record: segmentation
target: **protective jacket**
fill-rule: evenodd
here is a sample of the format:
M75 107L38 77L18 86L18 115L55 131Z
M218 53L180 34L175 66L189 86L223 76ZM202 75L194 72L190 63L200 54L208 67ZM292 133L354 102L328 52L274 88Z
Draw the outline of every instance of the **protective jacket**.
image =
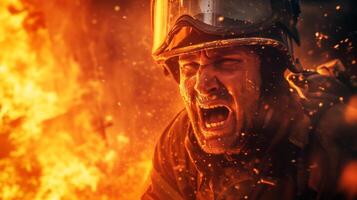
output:
M260 199L264 200L279 199L287 200L292 199L339 199L344 198L337 191L338 178L344 164L350 160L355 159L357 142L355 134L356 124L348 124L345 120L346 105L343 101L349 91L335 78L309 71L302 73L289 75L288 79L291 87L291 93L282 95L277 99L283 99L284 104L278 101L268 109L264 105L264 118L259 126L252 132L262 135L274 132L274 138L269 138L270 148L266 149L255 149L254 152L236 155L218 155L208 154L202 151L197 142L187 115L186 111L180 112L162 134L156 146L153 162L153 167L150 185L142 197L143 200L167 200L196 199L201 200Z

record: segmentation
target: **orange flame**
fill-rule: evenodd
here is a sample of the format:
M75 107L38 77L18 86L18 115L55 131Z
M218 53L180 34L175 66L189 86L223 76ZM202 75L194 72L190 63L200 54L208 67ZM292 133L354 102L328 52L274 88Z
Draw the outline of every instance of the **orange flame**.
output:
M124 134L118 134L111 145L107 144L100 133L102 127L98 127L98 118L93 111L96 102L100 101L102 88L98 82L81 79L82 73L80 66L65 49L63 42L54 44L40 19L35 17L20 0L5 0L0 2L0 80L0 191L0 199L7 200L18 199L137 199L140 194L140 189L150 168L150 157L143 153L137 155L138 161L128 166L119 166L120 156L125 156L122 150L130 143L130 139ZM62 49L60 59L53 49L54 45L58 49Z

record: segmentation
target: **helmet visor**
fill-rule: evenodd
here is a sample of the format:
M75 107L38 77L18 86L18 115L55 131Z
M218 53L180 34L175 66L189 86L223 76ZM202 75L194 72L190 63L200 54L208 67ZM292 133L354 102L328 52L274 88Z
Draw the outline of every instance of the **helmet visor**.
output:
M267 0L153 0L152 8L153 16L153 52L159 49L163 44L170 31L178 19L182 16L187 15L208 25L215 27L219 27L233 29L244 29L252 25L264 22L272 16L272 8L271 1Z

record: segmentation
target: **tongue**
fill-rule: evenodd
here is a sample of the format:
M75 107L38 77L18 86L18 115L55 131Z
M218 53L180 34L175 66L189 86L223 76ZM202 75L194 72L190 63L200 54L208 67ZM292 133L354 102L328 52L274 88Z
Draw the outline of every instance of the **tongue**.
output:
M205 118L205 121L208 123L215 123L225 121L227 119L229 112L229 111L226 107L222 106L223 107L220 107L212 109L205 109L203 110Z
M226 118L225 114L221 113L216 113L212 114L207 117L207 122L210 123L215 123L224 121Z

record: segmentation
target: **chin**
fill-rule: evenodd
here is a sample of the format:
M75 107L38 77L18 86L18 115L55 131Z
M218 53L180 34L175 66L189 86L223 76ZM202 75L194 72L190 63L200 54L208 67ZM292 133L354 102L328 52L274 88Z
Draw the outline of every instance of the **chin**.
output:
M212 154L223 154L232 152L236 152L238 149L238 147L236 145L238 140L238 136L234 135L224 137L211 139L198 139L199 142L198 142L202 150L207 153ZM196 138L200 138L199 136L197 137L196 135Z

